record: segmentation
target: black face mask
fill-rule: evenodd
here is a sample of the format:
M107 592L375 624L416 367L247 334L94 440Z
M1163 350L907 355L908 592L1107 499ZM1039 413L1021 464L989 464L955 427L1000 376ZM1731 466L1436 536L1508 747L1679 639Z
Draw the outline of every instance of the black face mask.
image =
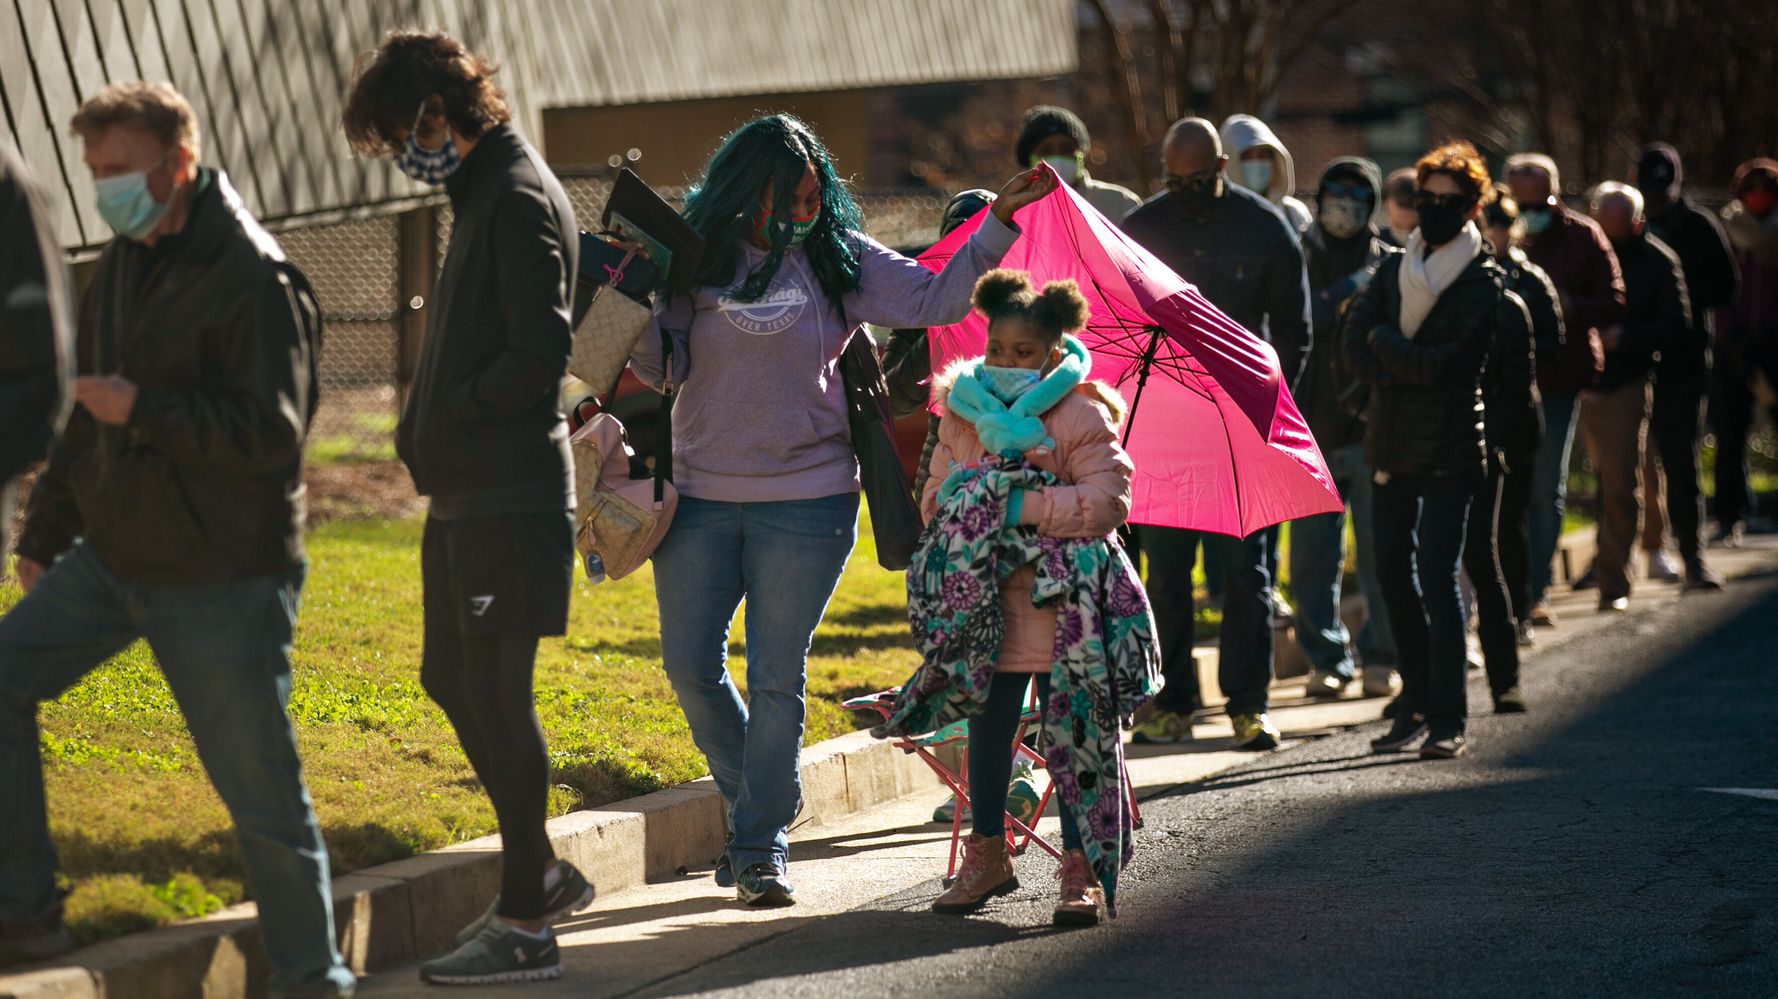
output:
M1222 179L1219 173L1207 177L1202 175L1188 179L1168 175L1165 182L1170 196L1186 215L1195 217L1206 213L1222 193Z
M1447 195L1435 198L1423 195L1416 202L1420 230L1426 241L1433 246L1441 246L1453 239L1463 228L1474 202L1459 195Z

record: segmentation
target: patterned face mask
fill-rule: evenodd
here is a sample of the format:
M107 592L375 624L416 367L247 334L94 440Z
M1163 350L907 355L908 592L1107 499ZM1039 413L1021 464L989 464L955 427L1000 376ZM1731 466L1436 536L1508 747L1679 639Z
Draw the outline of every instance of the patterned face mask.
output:
M1371 214L1371 205L1369 201L1348 197L1328 197L1322 200L1319 207L1319 221L1328 235L1336 239L1348 239L1361 233L1368 224Z
M403 148L393 159L396 167L412 179L435 186L443 183L461 165L461 158L456 146L447 132L443 145L437 150L428 150L420 145L417 138L421 121L424 117L425 107L424 102L418 111Z
M1042 371L1024 368L991 366L984 364L981 369L981 378L983 386L1003 403L1010 405L1040 382L1042 378Z

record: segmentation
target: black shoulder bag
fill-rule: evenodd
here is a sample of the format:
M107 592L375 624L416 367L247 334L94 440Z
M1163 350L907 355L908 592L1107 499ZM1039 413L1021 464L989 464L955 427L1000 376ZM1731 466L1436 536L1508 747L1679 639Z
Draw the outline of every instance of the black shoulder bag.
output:
M923 526L895 444L892 413L887 385L872 338L861 326L853 331L839 360L853 445L859 462L862 490L869 508L878 561L883 568L898 571L908 568Z

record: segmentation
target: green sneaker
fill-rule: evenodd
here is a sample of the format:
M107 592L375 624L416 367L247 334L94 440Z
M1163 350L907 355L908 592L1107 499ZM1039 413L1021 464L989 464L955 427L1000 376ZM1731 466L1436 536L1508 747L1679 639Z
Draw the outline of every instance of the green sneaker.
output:
M1030 826L1036 821L1041 797L1036 787L1034 770L1029 762L1021 762L1015 769L1008 788L1007 813L1025 825Z
M935 810L931 820L936 823L951 824L955 821L959 803L958 799L954 793L949 799L939 805ZM962 822L967 823L972 820L972 812L968 805L962 805Z
M578 869L565 860L558 860L558 869L562 874L552 887L546 879L544 923L553 925L591 904L595 894L594 889ZM500 900L498 895L483 914L460 931L453 940L453 948L462 947L481 934L485 928L496 920Z
M503 920L495 918L475 937L446 956L424 963L419 972L424 982L448 985L469 985L548 980L560 977L563 970L558 946L553 932L546 931L541 938L522 932Z
M1193 741L1192 714L1156 710L1148 720L1135 728L1132 734L1132 742L1139 744L1174 744Z
M1281 733L1272 723L1265 713L1233 715L1231 720L1233 725L1237 747L1244 750L1269 750L1279 746L1282 738Z

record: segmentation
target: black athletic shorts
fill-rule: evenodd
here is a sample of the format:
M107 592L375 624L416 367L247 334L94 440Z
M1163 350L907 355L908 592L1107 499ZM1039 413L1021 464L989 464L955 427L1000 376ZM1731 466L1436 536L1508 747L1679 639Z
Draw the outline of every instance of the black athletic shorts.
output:
M436 625L452 619L465 637L565 635L571 580L575 561L573 515L566 512L515 514L443 520L427 517L422 546L423 615Z

